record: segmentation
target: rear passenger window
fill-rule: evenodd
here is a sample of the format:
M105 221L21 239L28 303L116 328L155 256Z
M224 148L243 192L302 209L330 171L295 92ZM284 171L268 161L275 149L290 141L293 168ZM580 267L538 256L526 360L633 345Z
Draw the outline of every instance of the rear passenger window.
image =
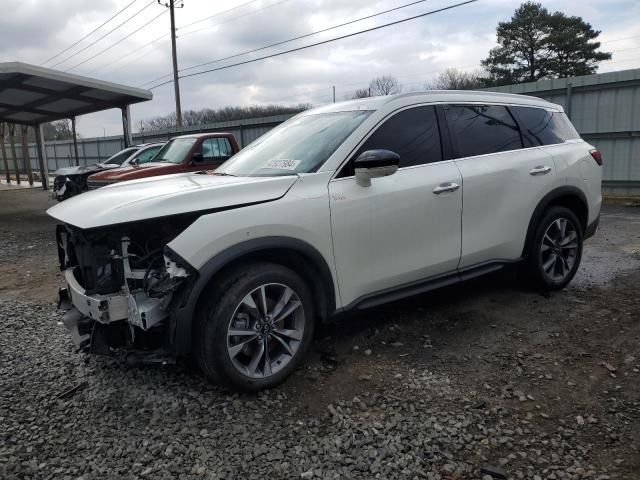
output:
M563 113L555 112L551 112L541 108L525 107L511 107L512 111L518 120L521 128L525 148L529 147L562 143L567 140L579 138L579 135L573 126Z
M453 142L456 158L487 154L518 149L522 148L522 142L518 127L506 107L501 106L473 105L445 105L444 109L448 125Z
M434 106L425 106L404 110L394 115L383 123L365 142L351 159L349 163L340 173L338 177L354 176L353 162L363 151L378 149L385 149L397 153L400 157L399 168L437 162L443 159L437 119Z

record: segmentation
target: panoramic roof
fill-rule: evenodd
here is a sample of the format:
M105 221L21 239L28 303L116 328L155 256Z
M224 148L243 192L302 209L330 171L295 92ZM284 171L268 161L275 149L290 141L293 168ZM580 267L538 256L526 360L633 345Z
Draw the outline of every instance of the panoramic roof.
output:
M0 122L5 122L32 125L109 109L123 107L130 104L151 100L153 95L150 91L94 79L18 62L0 63Z

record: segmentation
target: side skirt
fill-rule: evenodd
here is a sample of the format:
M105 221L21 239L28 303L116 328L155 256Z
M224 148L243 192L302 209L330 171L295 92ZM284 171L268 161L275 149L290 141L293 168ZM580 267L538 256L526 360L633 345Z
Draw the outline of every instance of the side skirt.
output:
M352 310L362 310L441 288L462 282L490 273L500 270L509 264L517 263L523 259L509 260L499 259L501 260L494 260L452 272L432 277L400 286L366 295L357 299L350 304L337 311L336 314L346 312Z

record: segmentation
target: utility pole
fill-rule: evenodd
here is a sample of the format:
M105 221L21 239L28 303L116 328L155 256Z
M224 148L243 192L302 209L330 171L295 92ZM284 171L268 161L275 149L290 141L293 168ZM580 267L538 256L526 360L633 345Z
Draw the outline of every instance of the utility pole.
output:
M171 34L173 71L176 109L176 125L178 128L182 127L182 118L180 96L178 71L176 45L175 11L175 8L183 8L184 6L181 0L176 1L180 4L175 6L176 0L169 0L169 3L164 3L160 0L157 0L159 4L170 9Z
M336 101L336 87L334 86L332 87L333 93L333 103L337 102Z

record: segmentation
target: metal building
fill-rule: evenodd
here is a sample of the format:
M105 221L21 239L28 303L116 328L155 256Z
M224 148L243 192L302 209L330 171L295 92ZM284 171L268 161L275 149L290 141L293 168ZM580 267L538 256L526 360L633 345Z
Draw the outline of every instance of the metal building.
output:
M640 195L640 69L627 70L561 79L547 80L494 88L489 89L494 91L530 95L542 98L562 106L583 138L601 150L604 159L603 172L604 177L603 192L607 194L620 195Z

